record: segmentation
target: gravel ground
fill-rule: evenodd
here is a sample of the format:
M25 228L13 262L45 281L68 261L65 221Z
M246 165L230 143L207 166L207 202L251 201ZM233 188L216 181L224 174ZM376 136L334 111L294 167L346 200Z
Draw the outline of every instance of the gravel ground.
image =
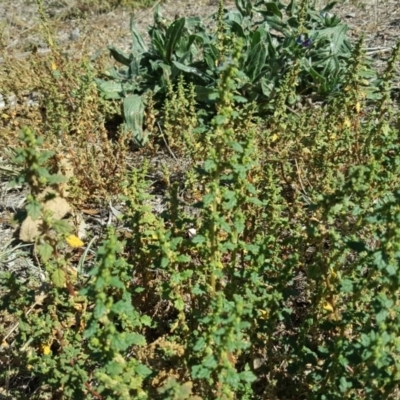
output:
M129 48L130 43L129 24L131 10L123 9L116 9L103 14L96 11L88 12L84 18L76 18L78 12L73 0L66 5L60 5L56 8L52 5L52 1L48 2L46 9L50 17L50 26L58 42L63 49L71 51L75 56L79 57L83 51L93 53L112 44L121 47ZM0 4L0 25L3 29L1 46L6 54L18 57L27 57L32 49L36 48L45 55L48 51L47 47L40 34L39 16L35 2L24 0L3 0ZM206 0L195 1L191 0L185 1L166 1L161 4L164 16L168 19L173 19L176 15L209 17L211 13L217 11L217 3ZM153 20L153 14L155 6L148 9L134 11L135 19L139 30L144 33ZM226 3L232 5L232 0Z
M83 51L94 52L111 44L124 47L129 47L129 23L130 11L125 9L116 9L103 14L97 11L88 11L85 18L77 18L80 12L79 1L58 2L52 1L44 1L45 8L49 14L50 25L61 47L69 50L77 56ZM350 36L355 39L364 34L366 48L388 49L394 45L399 36L400 24L400 4L398 0L352 0L338 3L332 11L341 17L350 27ZM5 55L22 56L28 56L30 51L35 48L44 53L48 50L40 34L39 16L35 2L24 0L2 0L0 4L0 28L1 36L0 47ZM207 17L217 10L217 2L213 0L182 0L180 1L165 1L161 4L165 18L172 19L177 15ZM153 20L154 7L134 12L139 30L144 33ZM328 2L319 0L317 4L321 7ZM225 2L228 6L233 7L233 0Z

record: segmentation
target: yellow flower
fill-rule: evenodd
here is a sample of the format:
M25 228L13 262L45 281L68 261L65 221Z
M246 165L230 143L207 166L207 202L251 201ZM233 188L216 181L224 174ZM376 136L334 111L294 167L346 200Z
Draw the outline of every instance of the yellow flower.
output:
M323 309L330 312L333 312L333 308L332 306L329 302L325 302L323 305Z
M336 272L335 272L333 268L331 268L329 269L331 277L333 278L337 278L338 276Z
M268 312L262 309L260 309L258 310L260 317L260 319L266 320L268 317Z
M271 138L272 142L274 142L278 139L278 135L275 133L274 133Z
M350 128L351 124L350 120L346 117L344 121L343 126L347 128Z
M51 350L49 345L43 344L42 344L40 348L41 351L43 355L47 355L51 353Z
M66 240L70 247L74 248L78 248L83 247L84 243L78 237L74 235L71 235L67 237Z

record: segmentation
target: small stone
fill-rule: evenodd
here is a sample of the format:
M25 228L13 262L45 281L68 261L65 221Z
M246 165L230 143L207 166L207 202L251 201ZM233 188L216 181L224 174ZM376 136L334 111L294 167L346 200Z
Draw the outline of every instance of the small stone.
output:
M69 39L72 41L77 41L80 37L80 31L79 27L75 27L77 28L74 28L70 34Z

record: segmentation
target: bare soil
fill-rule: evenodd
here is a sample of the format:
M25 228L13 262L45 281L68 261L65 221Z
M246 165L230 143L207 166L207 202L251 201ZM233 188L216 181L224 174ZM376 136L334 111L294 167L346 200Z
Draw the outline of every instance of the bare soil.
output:
M94 7L90 9L79 7L79 0L63 1L45 0L44 7L50 20L50 26L60 46L78 57L83 51L93 53L112 44L118 46L129 48L130 43L129 26L129 21L132 10L124 8L118 8L105 12L98 8ZM332 11L350 26L350 36L355 40L364 34L366 48L375 50L378 55L387 53L389 48L393 47L399 37L400 27L400 5L398 0L351 0L338 3ZM48 49L40 30L40 18L35 1L21 0L3 0L0 4L0 47L5 55L22 56L28 56L30 51L37 49L45 54ZM153 20L153 12L157 4L161 5L164 16L168 19L174 19L176 15L187 16L199 16L206 19L217 10L217 1L211 0L186 0L174 1L168 0L157 3L149 9L133 11L139 30L144 33ZM327 1L318 0L317 4L322 8ZM233 7L233 0L226 1L227 7Z

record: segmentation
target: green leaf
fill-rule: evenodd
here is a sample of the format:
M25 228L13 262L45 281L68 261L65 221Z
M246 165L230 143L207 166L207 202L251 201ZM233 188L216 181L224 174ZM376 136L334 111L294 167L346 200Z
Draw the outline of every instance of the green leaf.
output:
M236 206L237 202L237 196L235 192L231 190L226 190L223 197L226 201L226 203L224 205L227 210L229 210Z
M169 265L170 261L168 257L163 257L161 260L161 268L165 268Z
M248 101L248 99L242 96L234 95L233 98L235 102L240 103L247 103Z
M50 173L47 168L46 168L42 166L38 166L36 169L36 174L40 176L41 178L45 178L46 180L50 177ZM39 160L39 162L44 162L41 160Z
M243 16L251 16L253 8L252 1L250 0L235 0L235 5L236 7L240 12Z
M233 150L238 153L242 154L244 150L242 145L238 142L234 141L230 141L229 144L232 149Z
M138 95L130 95L124 99L123 104L123 109L125 121L125 125L127 129L132 132L135 143L142 147L147 141L147 137L144 136L143 131L144 105L142 97Z
M18 327L20 331L25 332L31 332L31 327L29 323L27 323L21 319L19 321Z
M158 30L155 30L152 34L152 40L151 42L153 46L158 53L157 55L163 59L164 61L168 61L166 59L166 51L165 42L164 38Z
M26 207L27 214L34 220L36 220L40 217L41 211L41 206L40 202L36 199L31 199L33 200L29 201Z
M130 22L130 27L132 38L132 53L136 55L139 54L143 53L147 51L147 47L144 42L143 38L136 28L135 21L134 22L134 17L132 14Z
M66 283L66 279L64 271L62 269L58 268L52 273L51 278L51 279L53 283L56 287L60 288L64 287Z
M99 319L104 316L103 315L107 314L108 310L105 304L101 300L97 300L93 316L97 319ZM101 286L104 287L104 285ZM99 278L98 280L100 280ZM98 288L97 286L96 288Z
M146 345L146 341L144 336L138 333L132 332L134 333L128 333L127 336L126 340L129 345L129 346L134 345L138 346L142 346Z
M243 220L239 219L238 219L236 220L235 220L234 224L235 228L238 233L242 233L243 232L245 228L245 224Z
M263 42L259 42L250 50L247 56L246 64L245 68L245 72L249 77L252 83L257 77L259 77L261 70L264 68L267 54L267 47Z
M204 196L203 201L204 205L207 206L213 202L215 198L215 193L209 193Z
M136 333L127 333L125 332L120 334L116 334L111 337L110 343L112 347L118 351L124 351L132 345L143 346L147 343L143 335Z
M175 309L177 309L179 311L183 311L185 307L185 304L182 298L179 298L174 301L174 305Z
M257 30L252 33L251 38L250 46L250 50L254 48L256 45L262 41L262 36L265 36L265 31L264 29L259 27Z
M271 16L272 15L277 17L280 19L282 19L282 14L278 7L276 3L270 2L267 3L263 3L266 9L266 11L262 14ZM258 10L256 11L261 11L259 10Z
M129 66L131 62L131 58L123 52L113 46L109 46L109 50L111 55L112 55L115 60L126 66Z
M203 77L204 75L200 70L194 67L188 66L181 63L177 61L173 61L172 64L174 65L180 70L187 73L197 75L195 76Z
M240 376L241 380L247 383L251 383L256 381L257 377L250 371L248 370L246 370L242 372L241 371Z
M273 92L274 86L273 82L270 81L263 77L260 82L261 86L262 94L267 98L269 98Z
M206 242L206 238L204 236L200 235L196 235L192 240L193 243L196 244L204 244L202 243Z
M206 346L206 342L204 338L202 337L200 337L195 344L193 348L193 351L196 352L201 352Z
M133 313L133 307L130 301L123 300L121 299L112 305L111 310L113 313L118 314L122 314L129 315ZM111 283L112 279L110 281L110 287L120 288L123 289L125 285L116 285ZM117 277L113 277L116 278L122 283Z
M144 378L145 378L151 374L152 372L153 371L146 366L142 364L138 364L135 369L137 374Z
M140 321L144 326L146 326L150 327L152 323L152 321L150 317L146 315L142 315L144 316L141 316Z
M345 377L341 377L339 387L341 392L344 393L350 389L353 386L351 381L346 380L346 378Z
M125 285L118 276L112 276L109 281L108 284L110 288L113 287L113 288L124 289ZM125 312L124 307L129 307L129 304L125 303L123 300L119 300L119 301L114 304L113 303L112 310L116 313L123 313ZM132 311L131 310L130 308L127 312L128 312Z
M41 259L43 262L47 262L51 257L53 253L53 248L49 243L45 242L42 244L41 244L37 247L39 255L40 255Z
M58 70L54 70L52 73L53 77L56 79L60 78L61 74L62 73Z
M48 183L51 185L58 184L62 183L66 181L66 177L62 175L56 174L51 174L47 179Z
M191 257L187 255L182 254L177 257L177 262L184 263L189 263L191 261Z
M166 51L165 53L166 57L166 61L170 63L171 61L172 55L175 49L177 42L181 39L183 30L185 25L185 18L180 18L172 23L168 28L166 34L166 38L165 45Z
M204 170L208 172L213 171L216 169L216 164L214 160L206 160L204 164Z
M247 35L246 34L241 24L235 21L229 21L228 23L230 26L232 33L233 33L238 37L245 39Z
M54 155L54 152L52 151L42 151L39 155L39 156L40 163L43 163L49 159Z
M106 81L98 79L95 79L96 83L99 90L102 96L106 99L121 99L123 96L123 88L121 83L113 81Z
M246 19L244 15L243 15L239 12L235 10L231 10L233 11L228 11L225 15L225 21L226 21L228 25L232 22L235 22L241 25L246 23L250 19Z
M351 279L345 278L340 283L341 287L340 291L343 293L352 293L353 291L353 283Z
M141 68L141 60L142 60L141 56L136 56L131 62L129 66L129 75L133 77L136 77L140 75L142 71Z
M228 120L226 116L224 115L216 115L213 120L213 122L217 125L223 125L228 122Z
M61 234L65 234L64 235L69 233L72 231L72 227L68 221L64 220L55 220L52 222L52 226L55 231Z
M123 368L121 364L117 362L113 361L111 361L106 367L107 374L111 376L115 376L119 375L123 373Z

